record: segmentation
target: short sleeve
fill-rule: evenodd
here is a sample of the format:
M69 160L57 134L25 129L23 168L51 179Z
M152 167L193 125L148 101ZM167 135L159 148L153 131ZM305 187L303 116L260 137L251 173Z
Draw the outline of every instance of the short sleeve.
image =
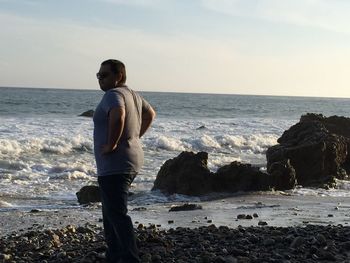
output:
M120 93L116 91L110 90L105 93L105 96L103 106L103 110L108 114L111 109L117 107L125 107L125 103L124 99L123 94Z
M146 111L150 109L151 107L151 106L141 95L142 105L142 111Z

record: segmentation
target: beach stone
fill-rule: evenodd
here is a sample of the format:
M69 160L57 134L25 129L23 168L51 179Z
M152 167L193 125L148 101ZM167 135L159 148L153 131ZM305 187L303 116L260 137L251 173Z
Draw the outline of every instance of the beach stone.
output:
M148 209L145 207L137 207L133 209L131 210L133 211L145 211Z
M62 245L60 239L60 237L58 235L54 234L51 236L52 241L51 239L52 244L56 247L60 247Z
M153 262L157 262L161 261L162 257L159 255L152 255L152 260Z
M236 259L230 256L231 257L218 256L216 258L215 256L214 262L217 263L236 263L237 261Z
M56 257L59 258L65 258L67 255L68 254L64 251L60 252L59 252Z
M350 253L350 241L348 241L343 243L342 242L342 247L345 251L349 251Z
M315 238L318 242L322 245L326 244L326 240L325 236L321 234L317 234Z
M79 116L88 117L93 117L94 113L94 110L90 110L86 111L79 115Z
M268 223L264 221L259 221L258 224L260 226L264 226L268 225Z
M278 140L279 144L271 147L266 151L267 165L267 170L270 171L276 162L289 162L294 169L297 183L303 186L323 187L324 188L334 187L336 183L335 179L344 179L348 178L347 174L350 170L350 158L348 155L348 149L350 145L350 118L332 116L328 118L317 114L306 114L301 117L299 122L288 129Z
M202 209L202 206L201 205L185 203L186 204L181 205L173 206L170 208L169 212L180 211L184 211L197 210Z
M154 224L135 231L136 236L142 262L149 263L157 262L208 263L222 262L226 263L245 262L334 262L349 262L350 256L349 251L350 243L349 238L350 228L346 226L330 226L315 225L288 227L244 227L230 228L226 226L217 227L213 225L194 228L179 227L162 230L156 228ZM27 233L18 233L7 236L0 236L0 262L3 262L4 254L13 255L8 262L96 262L105 262L103 254L106 250L106 246L102 228L89 224L82 226L72 226L77 232L68 232L69 226L59 229L31 231ZM49 248L45 246L54 234L60 236L61 248ZM325 244L321 245L316 238L320 239L322 235L326 240ZM296 244L291 247L292 241ZM81 227L84 231L78 231ZM79 242L73 242L79 238ZM276 237L281 237L280 241Z
M244 214L239 214L238 216L237 214L237 219L246 219L246 215Z
M152 255L149 253L147 253L141 256L142 263L143 262L151 262L152 260Z
M11 259L11 255L7 254L4 254L0 253L0 260L6 261Z
M274 239L270 238L266 238L268 239L265 239L263 243L265 247L266 246L271 246L275 244L276 243Z
M89 185L87 186L83 186L76 194L79 204L85 204L97 202L101 202L100 192L99 191L99 187L95 185Z
M238 263L237 259L231 256L227 256L226 258L225 256L225 263Z
M292 242L290 246L292 248L297 248L304 244L304 242L305 242L303 238L298 236L298 237L295 238Z

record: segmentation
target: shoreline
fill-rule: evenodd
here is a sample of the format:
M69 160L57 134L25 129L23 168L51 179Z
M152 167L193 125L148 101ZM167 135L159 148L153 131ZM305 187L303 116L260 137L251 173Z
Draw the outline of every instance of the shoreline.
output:
M140 206L128 203L129 212L135 227L139 224L148 225L158 225L162 230L177 227L187 227L192 228L211 225L224 226L235 228L239 226L258 226L259 221L266 222L268 226L284 227L295 226L301 226L309 224L330 225L350 225L350 200L346 197L308 196L299 196L279 194L253 193L244 194L207 201L189 202L200 205L203 209L188 211L168 212L172 206L187 203L183 202L157 203ZM44 228L58 228L67 225L82 225L86 223L102 226L101 204L97 203L87 206L79 206L61 209L32 210L26 211L13 209L0 212L0 237L16 231L24 232L38 225ZM249 215L258 214L251 219L237 219L238 215Z
M293 196L281 194L272 194L250 193L208 201L192 202L203 207L199 210L168 212L171 207L185 202L153 204L143 206L129 205L129 214L133 221L140 251L141 262L148 263L158 262L205 263L292 262L350 262L350 199L345 197L340 198L319 196ZM104 258L105 246L102 228L101 204L94 204L86 207L80 206L57 210L37 210L27 211L13 210L0 213L0 262L105 262ZM237 219L238 215L257 215L251 219Z

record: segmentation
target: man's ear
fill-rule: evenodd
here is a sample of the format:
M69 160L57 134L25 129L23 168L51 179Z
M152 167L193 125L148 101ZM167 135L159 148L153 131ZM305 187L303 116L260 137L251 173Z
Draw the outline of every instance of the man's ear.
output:
M122 80L123 76L124 75L120 72L119 74L118 72L117 79L117 83L118 83Z

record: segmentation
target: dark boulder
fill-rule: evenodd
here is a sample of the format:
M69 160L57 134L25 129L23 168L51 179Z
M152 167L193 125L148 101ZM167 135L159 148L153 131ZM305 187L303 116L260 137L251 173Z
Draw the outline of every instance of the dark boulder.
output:
M309 113L301 116L300 122L318 122L322 123L329 132L334 134L343 136L347 138L350 138L350 118L345 117L341 116L334 116L326 117L321 114L317 114Z
M211 177L211 173L208 168L207 165L208 154L204 152L200 152L196 154L192 152L183 152L175 158L168 160L163 164L158 173L152 189L153 190L159 189L170 194L176 193L181 194L199 196L211 192L212 188L210 184Z
M94 185L89 185L87 186L83 186L76 194L79 204L86 204L96 202L101 202L100 192L99 191L99 187Z
M186 204L181 205L173 206L169 209L169 212L186 211L195 210L199 210L203 209L201 205L185 203Z
M212 177L212 182L211 182L214 192L230 192L245 191L249 191L270 190L270 180L269 175L260 171L258 167L252 167L251 164L243 164L239 162L235 161L218 169L216 173Z
M292 189L297 185L295 169L291 166L289 159L288 159L280 161L276 162L275 162L271 164L267 172L268 172L270 180L270 185L273 185L274 190L283 190Z
M94 110L90 110L86 111L79 115L79 116L88 117L93 117L94 113Z
M95 185L89 185L87 186L83 186L76 194L79 204L85 204L97 202L101 202L100 194L99 190L99 186ZM129 199L130 197L134 196L135 193L129 191L128 194Z
M241 191L255 191L268 190L272 188L277 188L281 190L293 188L295 185L295 174L293 169L285 165L275 165L272 176L266 173L260 171L258 167L254 167L249 164L244 164L237 162L233 162L218 169L216 173L210 172L207 166L208 153L202 152L198 153L188 152L182 152L179 156L165 162L158 173L152 190L158 189L165 193L170 194L176 193L194 196L199 196L216 192L229 193Z
M284 133L278 140L279 144L271 147L266 151L268 173L272 173L273 165L277 162L284 162L289 159L289 164L295 171L297 183L303 186L327 187L335 185L335 179L343 179L347 177L346 172L349 166L348 146L350 146L350 139L346 136L350 136L350 119L348 118L335 116L327 118L322 115L312 114L308 114L301 117L300 122L294 125Z

